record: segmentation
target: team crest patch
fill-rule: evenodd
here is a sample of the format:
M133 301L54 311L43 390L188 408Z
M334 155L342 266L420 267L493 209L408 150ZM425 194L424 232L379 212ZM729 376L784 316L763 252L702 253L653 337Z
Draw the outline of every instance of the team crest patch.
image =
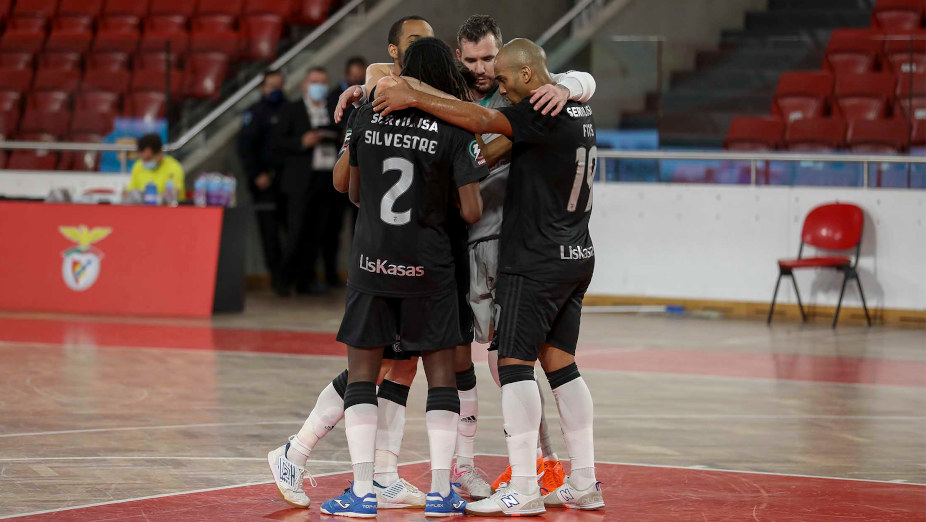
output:
M482 166L486 164L486 161L476 140L473 140L469 145L469 152L476 166Z
M113 231L111 227L99 227L91 229L84 225L80 225L76 227L63 226L59 227L60 233L77 245L63 252L62 275L65 284L74 291L82 291L91 287L99 277L103 253L91 245L104 239Z

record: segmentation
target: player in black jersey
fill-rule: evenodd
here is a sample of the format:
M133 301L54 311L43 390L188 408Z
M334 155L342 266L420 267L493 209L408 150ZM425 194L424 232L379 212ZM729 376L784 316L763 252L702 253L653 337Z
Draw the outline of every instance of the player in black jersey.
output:
M368 103L353 112L350 142L350 196L360 207L350 264L345 312L337 338L348 346L348 380L344 395L345 427L354 470L354 484L342 495L323 504L322 513L354 516L376 514L377 498L373 489L373 469L377 422L376 384L385 347L400 337L403 347L421 352L429 387L426 418L431 451L432 485L426 500L425 516L445 516L463 512L465 502L450 489L450 470L459 418L459 401L453 368L453 347L462 343L451 241L444 227L450 212L456 212L453 193L457 192L462 218L473 224L482 216L478 182L489 174L472 134L412 108L382 117ZM457 96L466 97L466 85L456 68L450 48L435 38L424 38L411 45L406 52L406 74Z
M412 89L403 80L396 78L397 86L379 91L373 107L384 115L409 107L421 109L475 133L498 133L513 139L511 171L506 196L500 246L500 273L496 301L500 307L497 340L499 347L499 374L502 385L502 404L512 477L511 484L496 491L489 499L468 504L466 513L482 515L539 515L548 507L603 508L600 485L595 478L592 428L593 410L591 396L576 366L574 356L577 342L582 301L594 269L594 251L588 229L592 200L591 189L597 162L595 127L590 106L570 101L558 115L550 118L534 111L529 100L531 91L552 82L542 48L527 40L517 39L506 44L496 57L495 70L500 90L513 105L495 110L434 97ZM571 461L571 475L563 486L542 498L537 487L534 462L540 417L540 399L532 368L538 357L554 392Z

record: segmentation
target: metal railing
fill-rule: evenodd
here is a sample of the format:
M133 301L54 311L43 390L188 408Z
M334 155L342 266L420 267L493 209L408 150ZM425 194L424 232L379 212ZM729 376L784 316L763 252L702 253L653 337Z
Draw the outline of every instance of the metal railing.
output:
M926 156L870 154L849 154L746 151L672 151L650 150L624 150L602 149L598 151L598 158L625 160L681 160L704 161L750 161L750 177L752 186L757 184L758 162L822 162L863 164L863 187L869 187L869 164L915 164L926 165Z

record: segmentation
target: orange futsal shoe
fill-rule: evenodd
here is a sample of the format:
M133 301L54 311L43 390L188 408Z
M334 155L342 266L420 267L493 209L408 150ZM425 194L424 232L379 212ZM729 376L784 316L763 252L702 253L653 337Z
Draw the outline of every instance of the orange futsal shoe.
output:
M546 495L555 491L565 483L565 473L561 461L555 460L553 461L543 461L542 465L543 469L542 475L538 472L538 482L542 495Z
M499 488L500 484L510 482L511 478L511 466L509 464L505 471L498 477L492 485L493 492ZM541 478L544 473L543 459L539 458L536 463L537 469L538 482ZM562 467L560 465L560 471L562 471ZM560 479L560 484L562 484L562 479Z

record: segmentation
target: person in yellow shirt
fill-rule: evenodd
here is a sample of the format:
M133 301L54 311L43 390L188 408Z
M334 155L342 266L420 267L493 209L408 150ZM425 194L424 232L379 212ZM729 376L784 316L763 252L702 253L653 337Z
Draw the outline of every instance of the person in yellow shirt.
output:
M168 180L172 180L178 192L178 201L185 200L184 172L180 163L175 159L165 154L162 149L163 145L161 138L155 134L148 134L140 137L137 144L138 160L133 164L128 190L144 191L146 185L153 181L157 187L159 195L163 198Z

